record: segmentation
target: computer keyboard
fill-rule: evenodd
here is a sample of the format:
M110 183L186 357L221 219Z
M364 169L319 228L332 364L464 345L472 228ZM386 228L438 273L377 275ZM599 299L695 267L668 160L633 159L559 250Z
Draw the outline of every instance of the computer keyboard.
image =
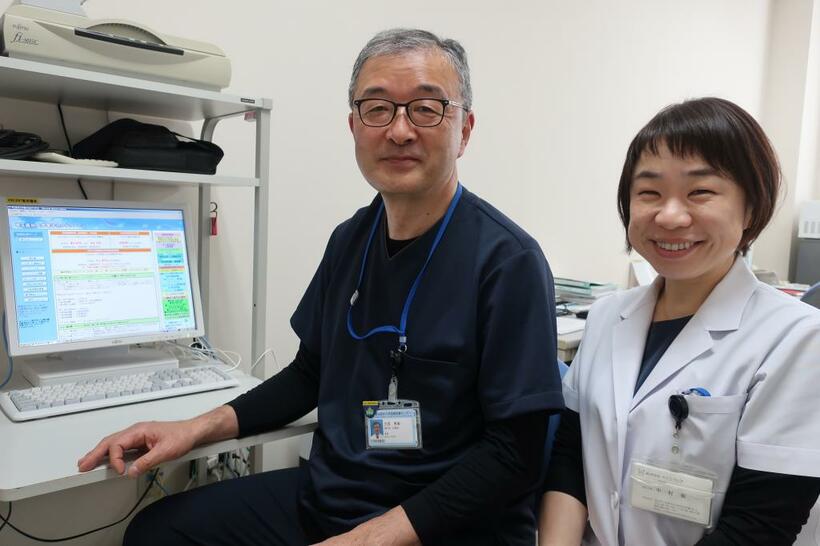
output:
M76 382L54 384L0 393L0 406L12 421L22 421L158 399L238 386L239 381L213 365L201 365L183 368L170 368L152 372L100 377Z

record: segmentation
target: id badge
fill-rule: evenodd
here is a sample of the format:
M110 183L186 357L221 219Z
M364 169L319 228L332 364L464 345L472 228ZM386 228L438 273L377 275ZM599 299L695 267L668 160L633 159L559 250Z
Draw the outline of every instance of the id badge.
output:
M711 508L714 495L715 479L703 473L690 470L664 466L633 460L630 473L631 488L630 503L632 507L671 517L696 523L706 527L711 526Z
M366 401L362 402L364 413L365 444L368 450L373 449L418 449L422 447L420 407L418 401L404 400L389 401L385 400L379 401Z

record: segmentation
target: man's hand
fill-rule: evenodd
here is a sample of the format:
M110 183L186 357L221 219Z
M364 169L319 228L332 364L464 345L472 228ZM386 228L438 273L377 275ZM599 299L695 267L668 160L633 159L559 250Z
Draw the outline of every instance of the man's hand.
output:
M125 474L124 452L130 449L148 449L146 453L136 460L128 470L129 477L136 477L162 463L182 456L194 447L195 439L190 423L186 421L174 422L144 422L133 425L124 430L108 436L98 443L96 447L78 461L79 471L88 471L100 464L107 454L110 464L119 474Z
M401 505L380 516L363 523L347 533L333 537L314 546L422 546L420 541Z
M137 477L161 463L181 457L201 442L214 441L237 436L238 426L235 413L231 407L223 406L191 420L168 422L147 422L139 423L106 437L93 449L78 461L78 469L83 472L93 469L100 464L107 454L109 463L118 473L125 474L124 452L130 449L144 449L148 451L135 461L128 470L129 477Z

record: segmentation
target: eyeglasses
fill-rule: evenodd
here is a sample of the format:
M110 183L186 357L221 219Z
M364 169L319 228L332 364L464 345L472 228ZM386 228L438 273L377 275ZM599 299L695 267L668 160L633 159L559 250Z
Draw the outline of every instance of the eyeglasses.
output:
M385 99L360 99L352 101L358 110L359 116L363 124L370 127L385 127L393 121L399 107L403 107L410 122L419 127L434 127L440 124L444 118L446 106L452 106L469 111L467 107L460 103L446 99L426 98L415 99L406 103L398 103Z

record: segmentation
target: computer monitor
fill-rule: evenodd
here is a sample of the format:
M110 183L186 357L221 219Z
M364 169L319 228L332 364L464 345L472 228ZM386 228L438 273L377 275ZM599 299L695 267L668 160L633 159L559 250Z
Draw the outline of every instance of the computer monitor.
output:
M194 236L183 206L152 203L39 199L3 199L0 203L0 262L5 306L9 355L13 356L50 355L26 359L22 364L27 378L35 385L74 379L127 366L144 369L178 363L167 352L136 349L133 344L196 337L204 334L195 255Z

